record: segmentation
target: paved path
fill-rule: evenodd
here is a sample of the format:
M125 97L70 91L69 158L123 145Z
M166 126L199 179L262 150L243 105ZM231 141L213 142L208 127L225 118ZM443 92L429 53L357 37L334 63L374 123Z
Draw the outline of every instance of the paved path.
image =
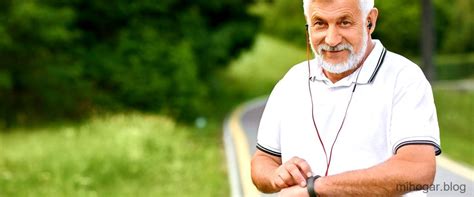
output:
M258 192L252 184L250 177L250 157L255 151L257 130L261 115L265 105L266 100L261 98L247 103L238 108L228 119L224 127L224 137L229 166L230 181L232 186L232 196L278 196L276 195L265 195ZM437 157L437 173L435 178L434 185L438 187L437 191L428 191L428 196L474 196L474 169L464 166L450 160L445 157Z

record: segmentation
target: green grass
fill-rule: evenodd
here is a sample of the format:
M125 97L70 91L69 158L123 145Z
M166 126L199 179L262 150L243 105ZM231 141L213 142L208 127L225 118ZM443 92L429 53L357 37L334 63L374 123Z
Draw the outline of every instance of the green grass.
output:
M441 144L444 153L451 158L465 163L474 166L474 92L469 92L455 91L436 89L435 87L434 95L437 108L438 119L440 128Z
M243 90L248 92L252 96L258 96L270 94L271 89L275 84L288 70L291 66L304 60L306 52L303 48L298 48L286 43L261 34L257 40L255 47L233 63L229 69L228 74L231 78L235 78L239 85L243 86ZM474 93L460 92L435 89L434 93L441 134L441 139L443 154L454 159L474 166L474 128L474 121L473 116L474 106ZM474 54L467 54L463 55L442 55L435 60L442 65L458 65L462 64L462 59L466 60L467 64L474 62ZM463 71L450 68L445 70L451 70L449 76L444 77L455 76L451 73L458 73Z
M224 155L220 134L220 125L213 123L206 128L201 130L195 128L180 126L171 120L158 116L133 113L101 117L97 117L76 125L67 124L34 129L30 128L23 129L19 128L0 133L0 196L227 196L229 192Z

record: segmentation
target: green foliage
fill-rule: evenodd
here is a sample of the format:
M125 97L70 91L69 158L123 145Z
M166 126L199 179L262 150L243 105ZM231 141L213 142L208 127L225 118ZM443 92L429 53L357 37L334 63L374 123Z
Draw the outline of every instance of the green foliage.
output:
M405 55L411 55L420 54L421 32L421 8L420 1L406 0L398 0L396 1L375 1L375 7L379 8L379 13L376 27L372 37L381 40L384 45L390 50Z
M379 16L373 38L380 39L390 50L404 55L415 56L420 55L421 33L421 1L398 0L396 1L376 1L375 5L379 10ZM473 38L474 32L474 3L470 0L459 0L452 2L448 2L441 0L435 0L433 4L434 6L436 45L437 52L452 54L470 52L474 51L474 42ZM273 35L291 42L298 46L305 47L304 28L305 20L303 15L302 0L297 1L291 0L261 0L253 7L253 11L263 17L264 29L265 34Z
M438 45L441 52L446 53L453 53L474 52L474 12L473 14L474 6L474 2L470 0L457 0L449 3L442 0L435 0L436 10L435 12L437 21L437 33L439 34Z
M267 34L276 36L283 39L291 42L298 46L304 47L306 42L305 35L305 25L306 23L303 12L303 5L302 0L259 0L252 8L253 12L263 17L263 31Z
M221 131L220 124L212 123L204 129L197 129L180 125L169 119L161 116L131 113L102 117L95 117L80 124L69 124L30 129L17 128L8 133L0 133L0 196L206 196L227 196L229 192L229 185L227 179L223 153L218 133Z
M244 49L250 46L257 30L258 20L246 11L252 0L212 1L187 1L183 2L171 0L159 1L140 0L131 2L122 0L113 2L102 0L93 1L71 0L67 1L53 0L7 0L0 2L0 109L1 119L8 124L14 122L22 123L37 120L62 117L77 118L97 109L101 110L134 109L165 113L182 120L189 121L218 109L210 104L202 105L212 97L214 73L223 68Z

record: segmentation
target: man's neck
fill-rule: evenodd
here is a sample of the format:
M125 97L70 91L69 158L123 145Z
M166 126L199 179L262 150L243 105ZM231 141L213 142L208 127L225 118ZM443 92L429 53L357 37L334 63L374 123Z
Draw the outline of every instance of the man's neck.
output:
M346 71L342 73L331 73L323 69L323 72L328 79L333 83L335 83L340 80L350 75L354 72L361 66L362 66L368 56L375 46L373 42L370 40L368 44L367 50L364 56L364 57L356 67L350 70Z

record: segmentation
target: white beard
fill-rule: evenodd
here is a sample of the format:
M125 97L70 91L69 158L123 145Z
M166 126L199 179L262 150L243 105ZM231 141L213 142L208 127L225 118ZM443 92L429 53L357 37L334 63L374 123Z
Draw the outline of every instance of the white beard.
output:
M368 34L367 30L364 28L362 39L362 46L358 53L354 53L354 50L352 45L346 43L340 44L334 47L330 47L329 45L323 44L319 45L317 51L311 46L315 54L315 58L317 62L322 68L328 72L338 74L351 70L357 67L363 58L365 54L367 48L367 44ZM350 53L347 61L341 63L333 64L328 62L324 60L324 58L322 54L322 50L333 51L348 50Z

